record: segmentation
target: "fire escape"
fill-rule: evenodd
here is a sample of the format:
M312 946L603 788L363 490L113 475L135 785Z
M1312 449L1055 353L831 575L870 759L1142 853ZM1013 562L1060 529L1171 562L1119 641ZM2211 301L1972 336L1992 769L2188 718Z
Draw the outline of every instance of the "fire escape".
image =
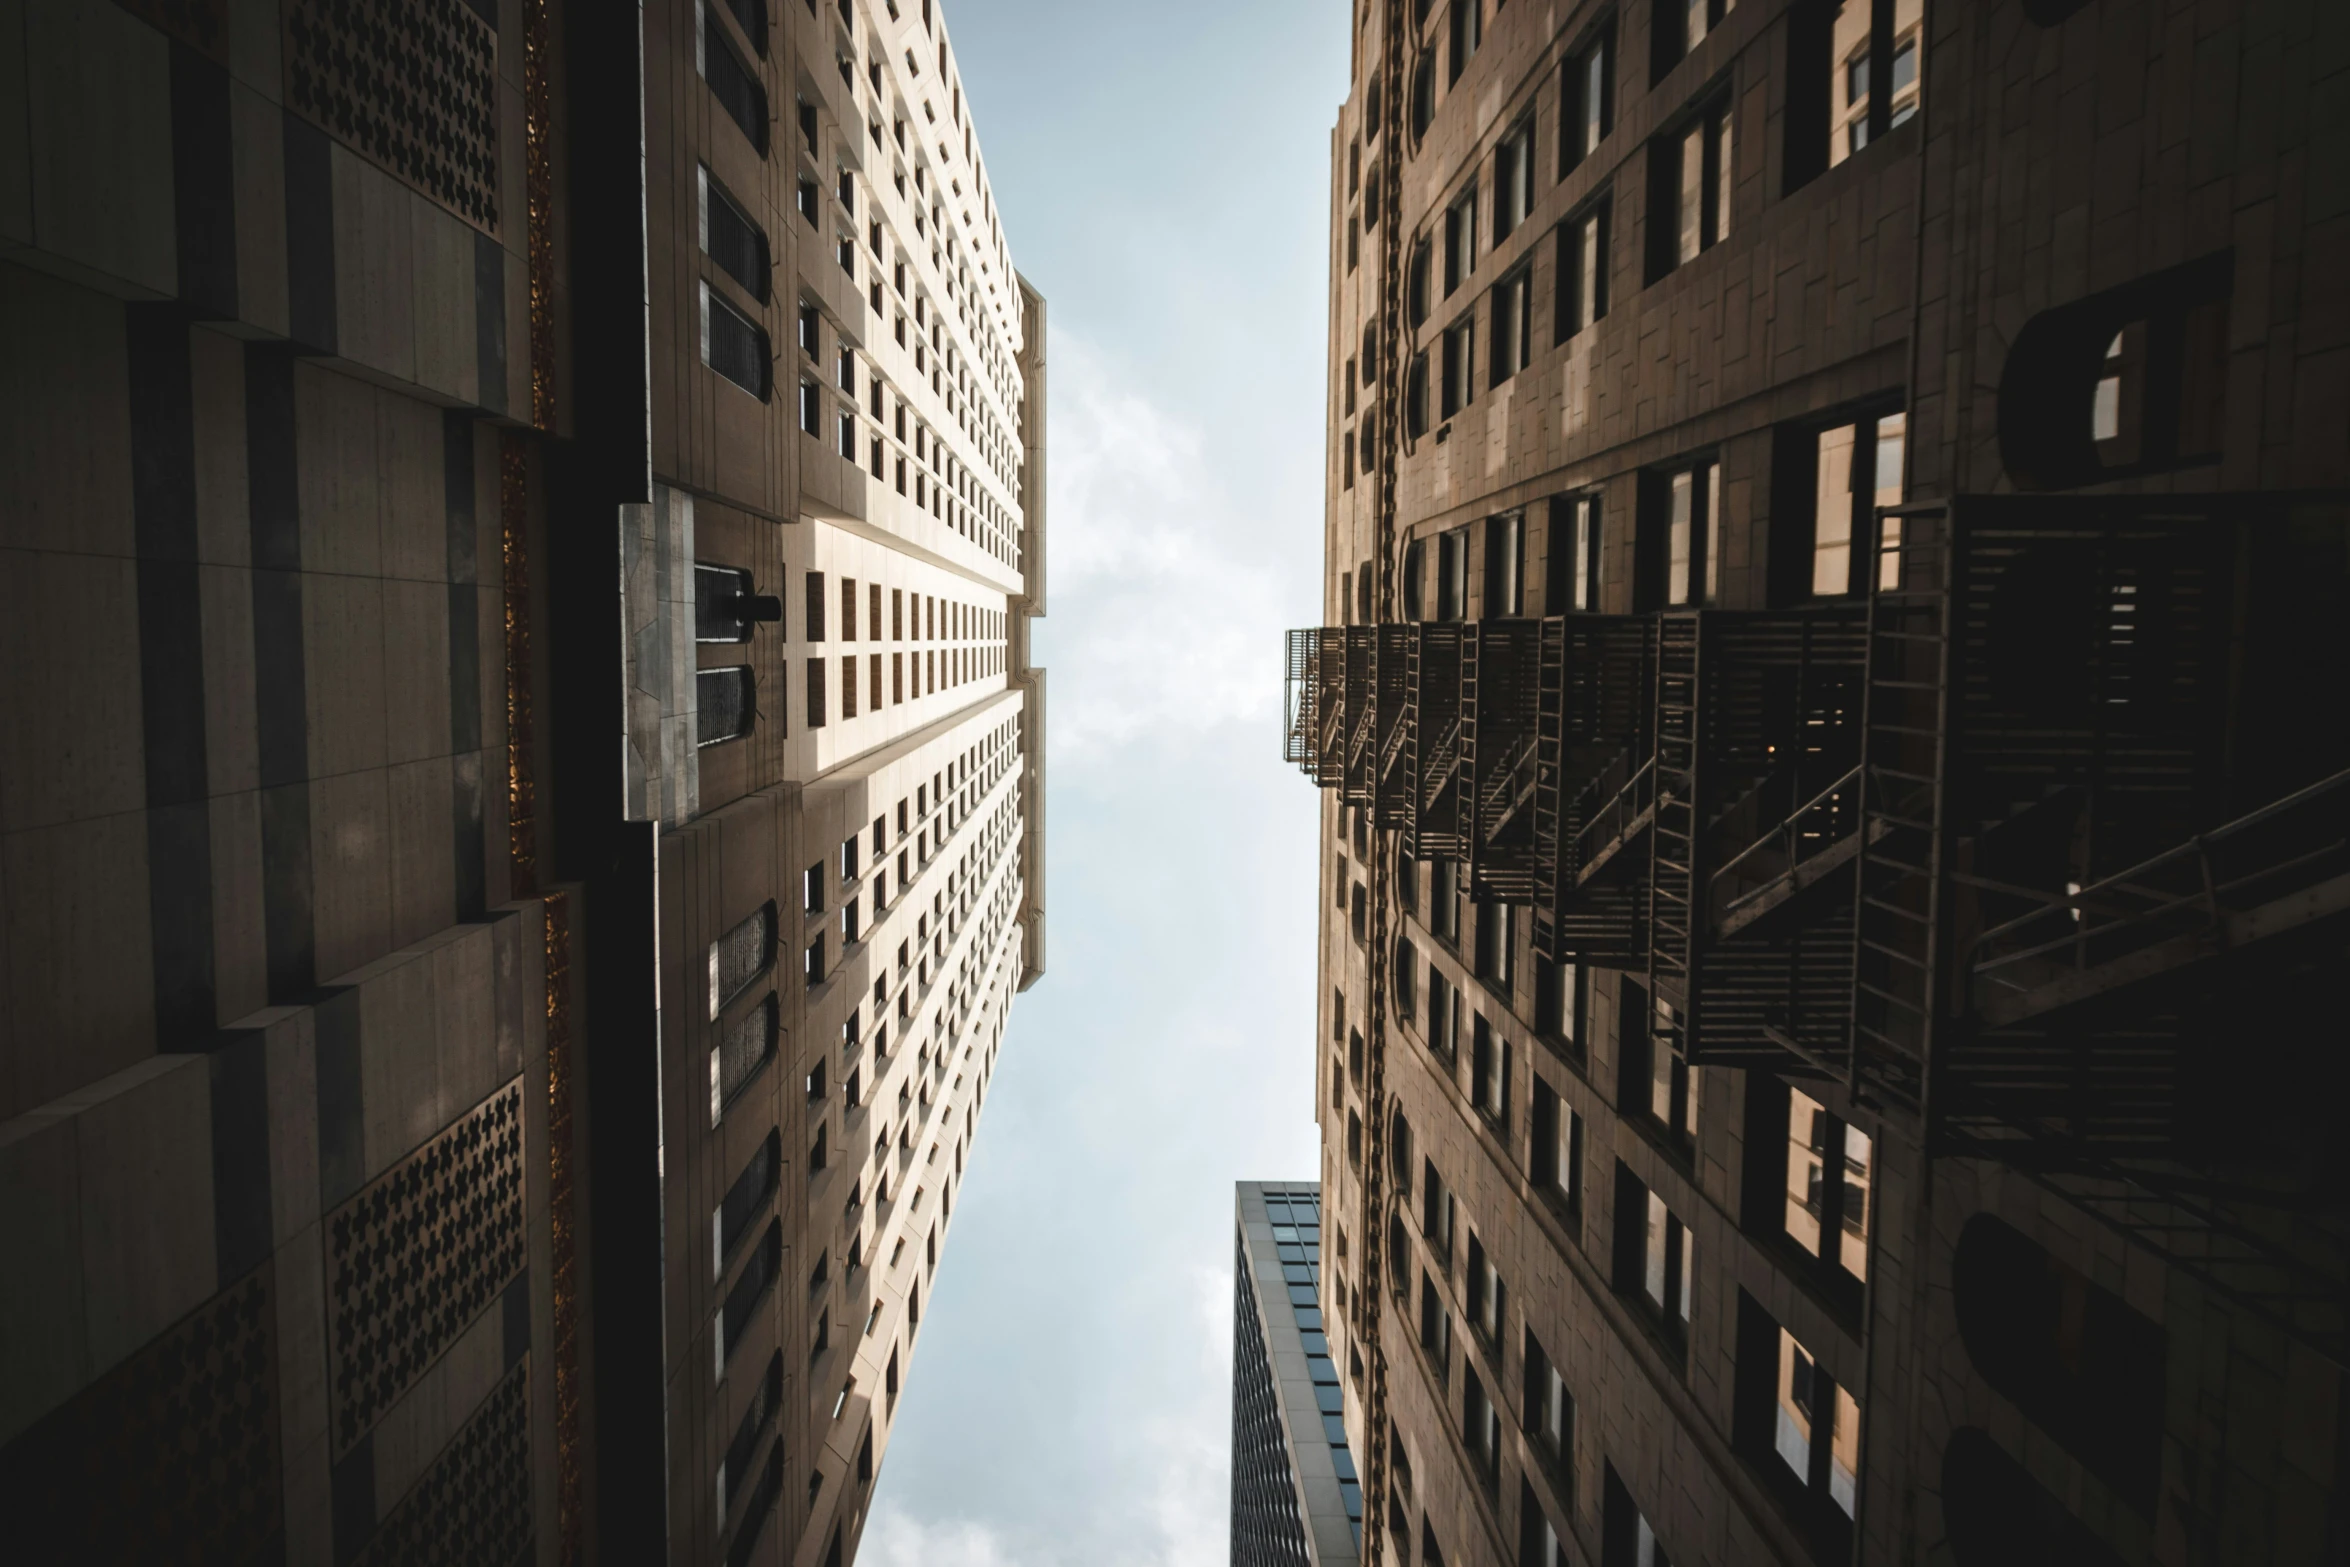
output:
M1404 624L1291 632L1289 758L1402 832L1407 856L1460 862L1475 900L1528 906L1538 955L1641 973L1656 1007L1655 1031L1690 1059L1833 1081L1939 1156L1995 1160L2033 1179L2340 1365L2350 1363L2350 1160L2329 1116L2350 1084L2338 988L2350 912L2350 511L2339 496L2101 498L1993 496L1886 512L1867 597L1791 608Z

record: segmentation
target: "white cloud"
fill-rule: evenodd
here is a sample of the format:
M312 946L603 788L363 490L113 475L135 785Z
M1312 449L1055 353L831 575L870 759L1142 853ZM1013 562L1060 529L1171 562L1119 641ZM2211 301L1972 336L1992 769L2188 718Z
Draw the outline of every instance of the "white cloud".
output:
M1049 718L1055 763L1083 763L1139 735L1181 733L1232 720L1277 722L1280 612L1274 571L1262 548L1265 521L1237 513L1196 430L1123 380L1110 362L1081 338L1055 331L1050 350L1052 445L1048 473L1049 606L1043 634L1051 685Z
M916 1519L885 1499L877 1505L860 1546L860 1560L884 1567L1016 1567L994 1529L975 1521L964 1519L927 1523Z

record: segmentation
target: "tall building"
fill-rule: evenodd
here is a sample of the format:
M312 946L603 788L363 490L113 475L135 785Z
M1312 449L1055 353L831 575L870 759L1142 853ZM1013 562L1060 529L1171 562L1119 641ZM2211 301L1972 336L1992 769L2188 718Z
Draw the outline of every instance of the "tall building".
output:
M1043 971L1041 673L1029 662L1029 620L1044 611L1044 300L1014 271L943 15L930 0L664 0L613 9L554 0L41 0L11 10L0 55L0 468L8 685L0 762L0 1256L0 1491L23 1559L842 1563L854 1556L1015 994Z
M2350 1303L2338 1000L2346 937L2350 634L2350 396L2337 257L2350 129L2312 111L2341 72L2342 30L2312 6L2188 4L2155 16L2122 0L1591 0L1553 5L1388 0L1351 8L1353 79L1333 133L1325 624L1290 637L1286 753L1322 786L1319 1114L1329 1339L1362 1488L1367 1562L1637 1563L2325 1562L2350 1549Z
M1235 1191L1232 1485L1230 1560L1236 1567L1323 1567L1359 1561L1361 1490L1342 1416L1342 1396L1322 1317L1319 1188L1311 1183L1238 1182Z

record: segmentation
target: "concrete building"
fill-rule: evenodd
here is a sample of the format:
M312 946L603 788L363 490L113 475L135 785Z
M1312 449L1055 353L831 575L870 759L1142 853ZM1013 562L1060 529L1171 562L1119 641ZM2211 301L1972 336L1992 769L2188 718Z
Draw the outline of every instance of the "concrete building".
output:
M2350 128L2331 111L2350 38L2322 5L1939 0L1384 0L1350 8L1354 76L1333 132L1325 623L1290 638L1286 754L1323 786L1319 1045L1328 1336L1363 1489L1365 1560L1431 1563L2319 1563L2350 1551L2350 1276L2338 1016L2350 879L2339 828L2350 793L2350 620L2350 364L2341 305Z
M1015 994L1042 973L1042 697L1027 627L1044 609L1044 302L1014 271L942 12L931 0L666 0L616 9L549 0L26 0L0 19L0 550L8 677L0 731L0 1483L15 1560L841 1563L854 1556Z
M1233 1390L1231 1561L1235 1567L1323 1567L1359 1561L1361 1490L1342 1415L1342 1396L1322 1317L1319 1188L1310 1183L1239 1182L1235 1192L1235 1308Z

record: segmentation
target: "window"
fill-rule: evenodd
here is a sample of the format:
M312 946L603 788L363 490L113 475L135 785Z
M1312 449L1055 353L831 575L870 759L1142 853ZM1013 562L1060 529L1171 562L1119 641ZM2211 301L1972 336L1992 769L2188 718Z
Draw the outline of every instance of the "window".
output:
M720 1518L724 1518L730 1505L740 1496L751 1475L751 1462L759 1440L773 1420L781 1404L782 1382L782 1358L779 1350L772 1357L766 1373L755 1386L720 1463L716 1479ZM781 1443L774 1450L775 1459L780 1460ZM746 1511L746 1529L754 1514Z
M767 239L761 227L713 180L706 166L698 168L699 189L699 226L702 249L725 273L763 305L768 300L772 270Z
M1867 1280L1873 1142L1867 1134L1831 1115L1821 1104L1799 1089L1787 1090L1783 1232L1807 1254L1841 1270L1857 1282Z
M1562 176L1596 151L1613 126L1613 18L1601 23L1594 36L1569 57L1562 69L1561 155L1559 168Z
M1734 159L1730 99L1726 93L1650 145L1649 281L1653 282L1727 238L1730 227Z
M771 393L771 355L765 330L713 291L706 281L701 286L701 347L704 364L752 395L765 402Z
M1564 222L1558 230L1556 338L1563 342L1604 318L1608 308L1608 267L1611 203L1604 194Z
M1513 270L1498 282L1492 292L1490 385L1498 387L1530 363L1532 274L1530 262Z
M1421 1228L1423 1237L1441 1272L1450 1273L1457 1214L1457 1199L1445 1186L1432 1160L1423 1159Z
M1514 511L1486 520L1483 614L1489 617L1506 617L1523 615L1523 513Z
M1531 1120L1530 1167L1537 1189L1572 1213L1580 1212L1584 1128L1582 1119L1562 1097L1537 1075L1533 1081L1533 1108Z
M1424 1272L1422 1276L1419 1321L1419 1342L1422 1349L1431 1359L1439 1386L1448 1385L1452 1326L1433 1281Z
M707 747L747 736L753 725L756 709L752 671L748 665L697 670L696 675L696 746Z
M822 394L816 383L803 378L799 386L799 422L803 432L812 436L821 432Z
M1474 270L1477 247L1477 192L1473 186L1446 211L1443 222L1444 266L1443 294L1449 298Z
M1522 1478L1520 1508L1520 1567L1568 1567L1568 1559L1562 1548L1558 1530L1546 1514L1530 1483Z
M765 90L737 53L715 8L704 9L698 53L700 70L715 99L763 159L768 152L769 111ZM812 107L803 117L804 123L812 123Z
M1495 197L1494 237L1496 245L1506 238L1528 217L1533 205L1533 118L1530 113L1497 146L1495 157Z
M825 576L823 572L811 571L805 574L806 611L803 625L805 639L811 642L826 641L826 599Z
M1467 1282L1468 1310L1472 1324L1499 1361L1501 1354L1501 1335L1505 1319L1506 1289L1497 1267L1477 1236L1473 1233L1469 1236Z
M1807 509L1811 520L1809 558L1781 569L1788 576L1808 565L1808 596L1829 598L1868 591L1868 561L1876 554L1880 576L1897 568L1900 518L1887 518L1881 541L1873 524L1878 509L1902 504L1907 415L1897 411L1816 431L1798 431L1786 439L1781 450L1792 464L1800 464L1809 447L1812 489L1807 507L1792 506L1799 519Z
M1671 1560L1649 1521L1635 1504L1612 1462L1606 1465L1602 1520L1602 1567L1672 1567Z
M723 1028L710 1052L711 1126L719 1125L726 1105L732 1102L775 1055L779 1029L779 1007L773 994Z
M1524 1370L1523 1417L1531 1448L1571 1494L1571 1485L1564 1484L1571 1474L1575 1403L1560 1374L1529 1325L1524 1334L1523 1359Z
M1415 246L1407 268L1407 306L1411 326L1416 329L1425 323L1432 309L1431 286L1432 255L1429 241L1423 237Z
M824 727L826 720L826 661L821 658L806 659L805 688L806 726L811 729Z
M1457 948L1459 942L1462 892L1458 863L1444 858L1432 862L1432 886L1431 907L1434 935Z
M1642 555L1636 563L1636 608L1645 609L1692 607L1713 601L1719 582L1718 534L1714 522L1718 509L1720 474L1718 462L1706 459L1644 476Z
M1482 36L1482 12L1484 0L1451 0L1448 19L1448 84L1458 80L1468 60L1480 45Z
M728 1291L718 1314L718 1343L717 1370L721 1372L753 1320L757 1306L775 1282L782 1260L782 1238L780 1221L771 1221L756 1250L744 1265L733 1287Z
M776 921L775 905L771 902L760 907L711 944L707 953L708 1019L715 1022L725 1008L744 993L773 964Z
M1652 82L1658 81L1721 24L1736 0L1654 0Z
M1778 1336L1774 1437L1774 1454L1798 1483L1813 1491L1824 1491L1848 1519L1854 1515L1857 1490L1859 1408L1851 1393L1824 1372L1793 1335L1781 1327Z
M1507 1039L1494 1031L1482 1013L1474 1015L1472 1029L1471 1098L1479 1112L1498 1127L1506 1131L1508 1116L1508 1090L1511 1062L1511 1048Z
M763 1143L750 1157L712 1214L713 1261L714 1277L723 1278L726 1263L768 1203L776 1188L780 1171L780 1134L771 1130Z
M1583 1027L1587 998L1587 975L1582 966L1574 962L1554 963L1537 959L1535 981L1535 1027L1546 1038L1566 1046L1568 1054L1579 1059L1583 1052Z
M1415 69L1411 86L1410 133L1415 146L1424 135L1432 121L1436 103L1435 59L1433 51L1423 52Z
M753 593L751 574L741 569L696 562L694 568L695 641L702 644L738 644L749 641L755 624L781 621L781 600Z
M1597 609L1601 498L1595 494L1554 497L1549 504L1544 611L1548 614Z
M1474 400L1474 313L1473 309L1464 314L1460 321L1445 331L1441 339L1442 361L1439 418L1448 420Z
M1506 999L1512 995L1514 987L1515 923L1514 906L1498 903L1477 905L1476 972L1496 993Z
M1645 988L1627 982L1620 994L1621 1035L1619 1101L1629 1111L1636 1109L1645 1128L1661 1138L1668 1148L1686 1157L1693 1148L1703 1069L1689 1065L1678 1051L1678 1017L1671 1005L1660 1000L1651 1003Z
M1481 1481L1490 1489L1498 1477L1501 1444L1499 1414L1475 1372L1464 1367L1463 1439Z
M1616 1289L1643 1307L1650 1319L1676 1348L1685 1338L1691 1310L1693 1248L1691 1234L1680 1217L1671 1212L1660 1194L1648 1188L1620 1160L1617 1164L1616 1227Z

